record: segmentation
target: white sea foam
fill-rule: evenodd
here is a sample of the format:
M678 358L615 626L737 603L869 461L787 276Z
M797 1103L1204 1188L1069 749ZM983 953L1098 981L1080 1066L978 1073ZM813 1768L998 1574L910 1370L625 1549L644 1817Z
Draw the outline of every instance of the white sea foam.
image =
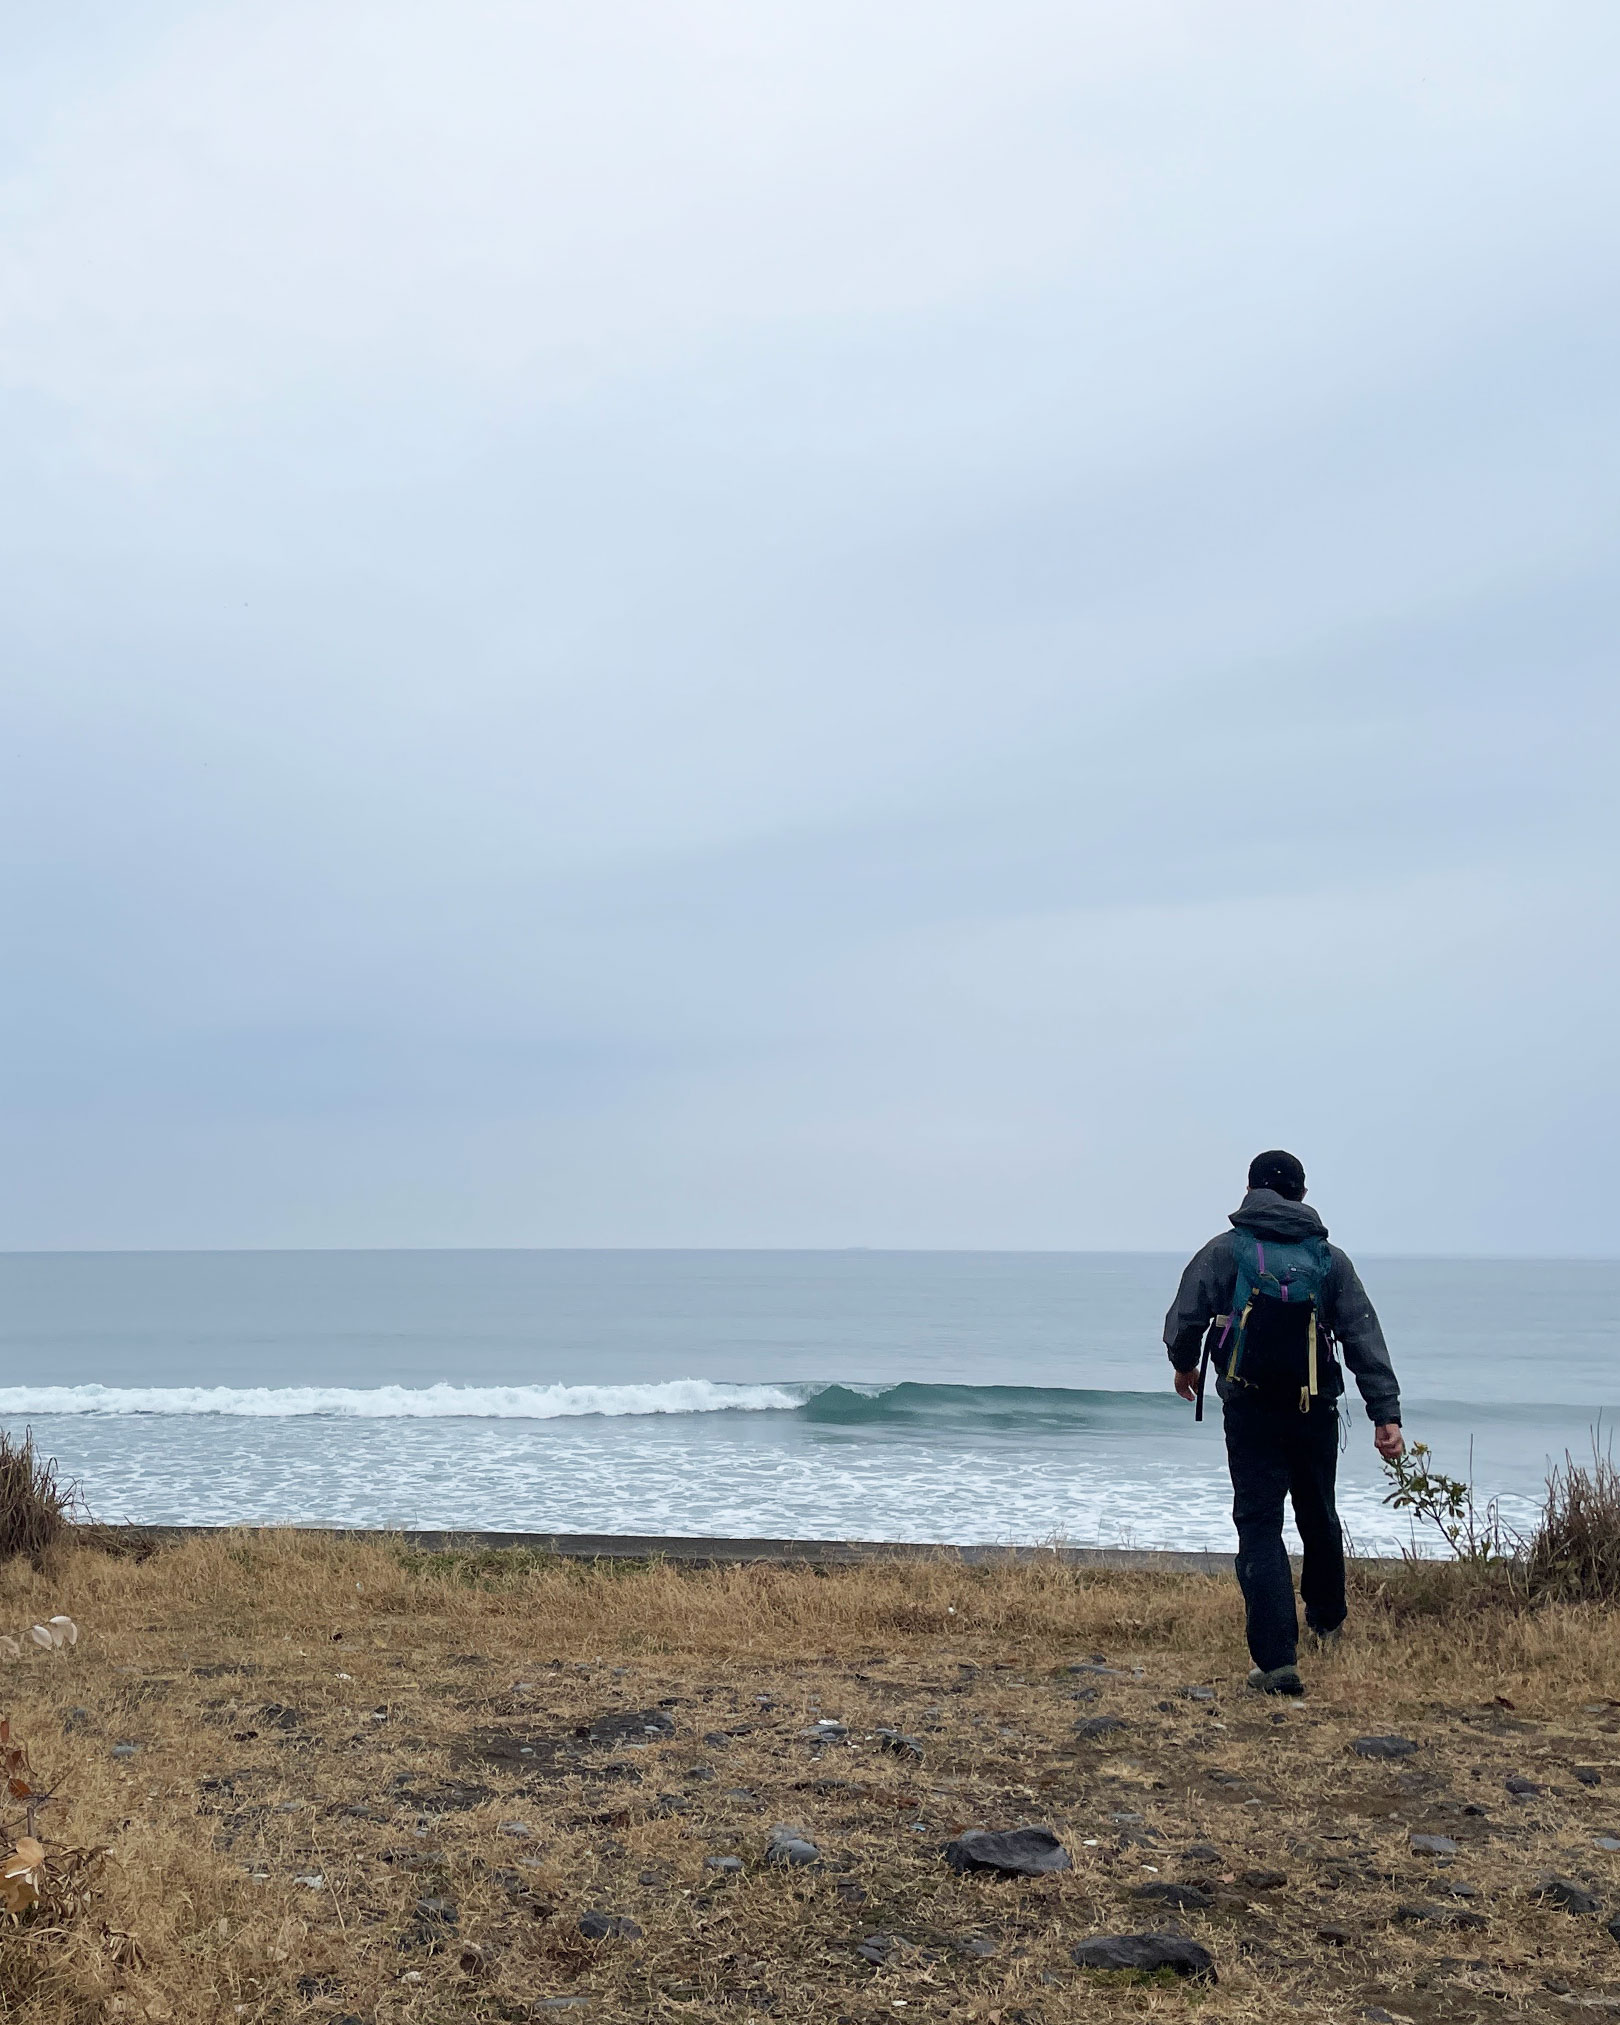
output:
M206 1415L277 1419L316 1416L356 1419L437 1419L454 1418L548 1420L562 1418L673 1415L744 1411L793 1411L817 1388L790 1384L724 1384L694 1378L670 1381L614 1385L455 1386L442 1382L426 1387L118 1387L97 1385L0 1387L0 1421L15 1421L31 1415Z

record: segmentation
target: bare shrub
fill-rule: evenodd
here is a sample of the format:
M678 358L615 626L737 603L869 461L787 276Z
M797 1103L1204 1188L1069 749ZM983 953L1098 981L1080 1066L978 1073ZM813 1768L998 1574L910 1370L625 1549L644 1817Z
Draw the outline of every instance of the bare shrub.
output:
M58 1483L56 1460L37 1455L30 1428L19 1443L7 1430L0 1429L0 1562L25 1554L35 1568L41 1567L50 1550L60 1542L76 1504L77 1486Z
M1530 1595L1538 1600L1605 1602L1620 1600L1620 1468L1595 1443L1591 1465L1577 1465L1566 1452L1565 1463L1549 1476L1543 1517L1528 1546L1524 1579Z

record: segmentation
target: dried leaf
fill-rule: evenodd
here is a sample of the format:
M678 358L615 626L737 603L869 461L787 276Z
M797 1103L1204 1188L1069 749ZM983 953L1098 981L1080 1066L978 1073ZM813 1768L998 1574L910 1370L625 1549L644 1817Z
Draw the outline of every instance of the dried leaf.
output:
M51 1632L44 1625L35 1624L30 1628L28 1636L32 1643L37 1647L47 1650L52 1649L54 1644Z
M16 1799L26 1799L32 1797L33 1790L26 1780L13 1776L8 1782L8 1790L11 1796Z
M39 1891L30 1874L24 1873L13 1876L0 1874L0 1910L13 1915L20 1915L32 1909L39 1901Z
M0 1909L13 1915L21 1915L39 1903L42 1866L46 1856L44 1848L34 1837L24 1835L0 1867Z
M101 1939L108 1950L115 1966L124 1969L135 1969L143 1966L145 1958L141 1947L133 1934L104 1925L101 1929Z

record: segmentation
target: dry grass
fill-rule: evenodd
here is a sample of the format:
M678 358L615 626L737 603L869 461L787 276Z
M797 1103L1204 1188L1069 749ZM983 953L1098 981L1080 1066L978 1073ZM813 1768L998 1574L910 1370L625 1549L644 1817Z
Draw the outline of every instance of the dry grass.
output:
M183 1543L141 1562L70 1547L45 1575L18 1561L0 1572L0 1631L64 1610L82 1627L75 1652L29 1653L0 1676L0 1707L64 1795L41 1819L43 1836L112 1848L100 1902L68 1927L0 1935L0 2016L65 2021L602 2019L987 2020L1357 2018L1370 2005L1419 2021L1552 2016L1620 1992L1620 1953L1603 1923L1620 1905L1620 1872L1593 1836L1620 1823L1620 1659L1614 1612L1591 1604L1507 1610L1457 1587L1414 1604L1399 1578L1362 1583L1346 1648L1314 1667L1306 1703L1279 1709L1245 1693L1237 1594L1224 1579L907 1563L841 1571L579 1567L516 1552L414 1557L384 1544L246 1535ZM1214 1951L1219 1986L1130 1984L1076 1970L1069 1950L1089 1934L1180 1924ZM1020 1884L954 1876L937 1851L957 1828L1053 1825L1075 1858L1070 1872ZM825 1856L817 1870L772 1871L760 1859L775 1822L808 1830ZM1544 1870L1591 1881L1605 1911L1576 1918L1529 1895ZM1214 1904L1179 1916L1132 1897L1142 1882L1202 1879ZM581 1728L663 1705L669 1736L580 1737ZM1396 1913L1418 1899L1482 1915L1482 1928L1412 1926ZM1356 1757L1352 1737L1394 1730L1420 1747L1395 1764ZM590 1909L632 1918L642 1937L587 1942L577 1922ZM1412 1853L1411 1831L1453 1836L1453 1862ZM850 1742L820 1745L801 1734L824 1715L849 1725ZM919 1738L921 1760L877 1747L880 1726ZM881 1968L856 1952L872 1933L899 1937ZM1087 1741L1075 1723L1102 1714L1125 1726ZM1118 1672L1071 1673L1100 1652ZM1511 1774L1543 1789L1515 1801ZM739 1875L705 1866L734 1852Z

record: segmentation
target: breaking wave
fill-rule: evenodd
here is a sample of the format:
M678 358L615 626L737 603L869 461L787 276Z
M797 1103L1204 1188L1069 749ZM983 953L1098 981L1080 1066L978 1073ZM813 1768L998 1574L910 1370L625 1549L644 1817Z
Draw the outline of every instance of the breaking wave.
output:
M42 1385L0 1387L0 1425L33 1416L203 1416L284 1419L549 1421L600 1418L780 1413L821 1428L963 1435L1023 1430L1056 1434L1160 1432L1191 1425L1188 1410L1168 1391L900 1383L774 1382L732 1383L686 1378L646 1383L458 1386L442 1382L423 1387L389 1385L366 1388L315 1386L253 1387ZM1473 1402L1465 1411L1481 1424L1517 1420L1524 1408ZM1464 1409L1450 1401L1428 1401L1427 1412L1448 1420Z
M682 1415L734 1411L794 1411L803 1404L810 1388L777 1384L721 1384L693 1378L657 1383L610 1385L455 1386L444 1382L417 1389L393 1385L370 1388L320 1387L121 1387L97 1385L0 1387L0 1421L32 1415L206 1415L280 1419L314 1416L359 1419L434 1419L457 1418L542 1420L596 1416Z

